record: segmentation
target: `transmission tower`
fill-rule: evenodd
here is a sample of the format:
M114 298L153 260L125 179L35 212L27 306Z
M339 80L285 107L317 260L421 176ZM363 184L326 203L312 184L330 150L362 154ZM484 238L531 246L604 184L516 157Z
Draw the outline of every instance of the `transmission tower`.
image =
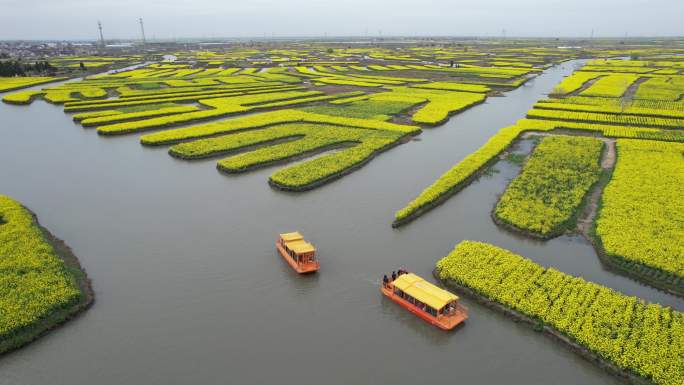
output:
M105 43L102 30L102 25L100 21L98 19L98 26L100 38L100 44L103 49L105 47Z
M143 19L141 18L139 18L139 22L141 30L142 38L142 44L144 45L146 44L146 40L144 26Z

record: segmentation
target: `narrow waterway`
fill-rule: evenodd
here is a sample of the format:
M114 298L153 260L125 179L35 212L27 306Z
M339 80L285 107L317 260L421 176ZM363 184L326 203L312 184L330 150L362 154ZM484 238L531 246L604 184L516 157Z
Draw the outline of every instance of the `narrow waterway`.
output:
M401 265L428 278L435 262L463 239L485 240L527 256L541 263L644 298L683 309L683 301L604 270L589 245L579 237L562 237L543 243L520 238L494 226L489 214L497 198L519 167L503 162L496 165L497 173L479 180L437 209L399 230L391 229L392 214L448 168L480 146L501 127L515 122L565 75L571 73L574 62L550 69L527 85L455 117L441 127L426 130L419 139L386 152L360 170L319 189L299 195L272 190L266 182L274 167L238 176L219 175L213 162L185 162L168 157L166 150L140 147L137 135L106 139L73 123L60 107L38 102L28 107L0 104L0 191L25 203L54 234L68 241L92 279L97 299L90 311L23 349L0 358L0 383L29 385L154 384L433 384L449 382L468 384L616 384L620 382L549 339L465 299L471 315L465 326L449 334L428 325L379 294L378 276ZM299 277L276 254L273 243L278 232L300 230L320 248L321 272L315 276Z

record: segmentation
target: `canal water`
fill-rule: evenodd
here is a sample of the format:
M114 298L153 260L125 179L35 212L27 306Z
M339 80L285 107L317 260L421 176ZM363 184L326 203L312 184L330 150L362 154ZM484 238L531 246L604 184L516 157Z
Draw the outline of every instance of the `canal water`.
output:
M390 228L394 213L451 166L480 146L500 128L516 121L578 63L568 62L548 70L526 85L457 116L441 127L428 129L416 140L388 151L354 173L314 191L297 194L274 191L266 182L274 167L236 176L218 174L214 161L186 162L170 158L164 149L142 148L136 135L105 139L73 123L60 107L38 101L29 107L0 104L0 192L16 198L38 213L41 223L71 246L92 279L97 299L92 309L25 348L0 358L0 384L44 385L139 384L410 384L615 384L619 382L555 342L465 298L471 316L463 328L447 333L427 324L381 296L378 286L380 276L401 266L428 277L435 263L463 239L487 241L564 271L655 302L684 309L683 301L603 269L590 245L579 237L561 237L544 243L525 239L495 227L489 214L497 198L519 167L502 161L491 176L480 179L440 207L401 229ZM317 275L302 277L294 273L275 252L274 243L277 233L299 230L320 249L321 270Z

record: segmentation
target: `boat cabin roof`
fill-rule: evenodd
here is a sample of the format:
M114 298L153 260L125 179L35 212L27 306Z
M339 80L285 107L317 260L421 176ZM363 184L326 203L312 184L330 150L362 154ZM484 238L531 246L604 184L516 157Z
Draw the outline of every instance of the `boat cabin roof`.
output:
M298 255L308 253L315 252L315 247L311 244L303 240L296 240L291 242L286 242L287 247Z
M289 232L291 233L286 233L280 234L280 238L285 242L290 242L303 239L303 236L298 232Z
M447 304L459 298L456 295L440 288L412 273L408 273L406 274L402 274L393 281L393 285L404 292L433 308L437 310L441 309Z

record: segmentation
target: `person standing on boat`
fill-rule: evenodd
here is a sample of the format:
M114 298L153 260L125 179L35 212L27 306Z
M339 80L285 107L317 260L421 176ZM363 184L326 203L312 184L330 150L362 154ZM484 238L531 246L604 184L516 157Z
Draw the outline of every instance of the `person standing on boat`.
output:
M385 286L385 288L388 284L389 280L386 274L383 277L383 286Z
M397 276L397 275L395 271L392 271L391 277L392 275L392 281L396 280Z

